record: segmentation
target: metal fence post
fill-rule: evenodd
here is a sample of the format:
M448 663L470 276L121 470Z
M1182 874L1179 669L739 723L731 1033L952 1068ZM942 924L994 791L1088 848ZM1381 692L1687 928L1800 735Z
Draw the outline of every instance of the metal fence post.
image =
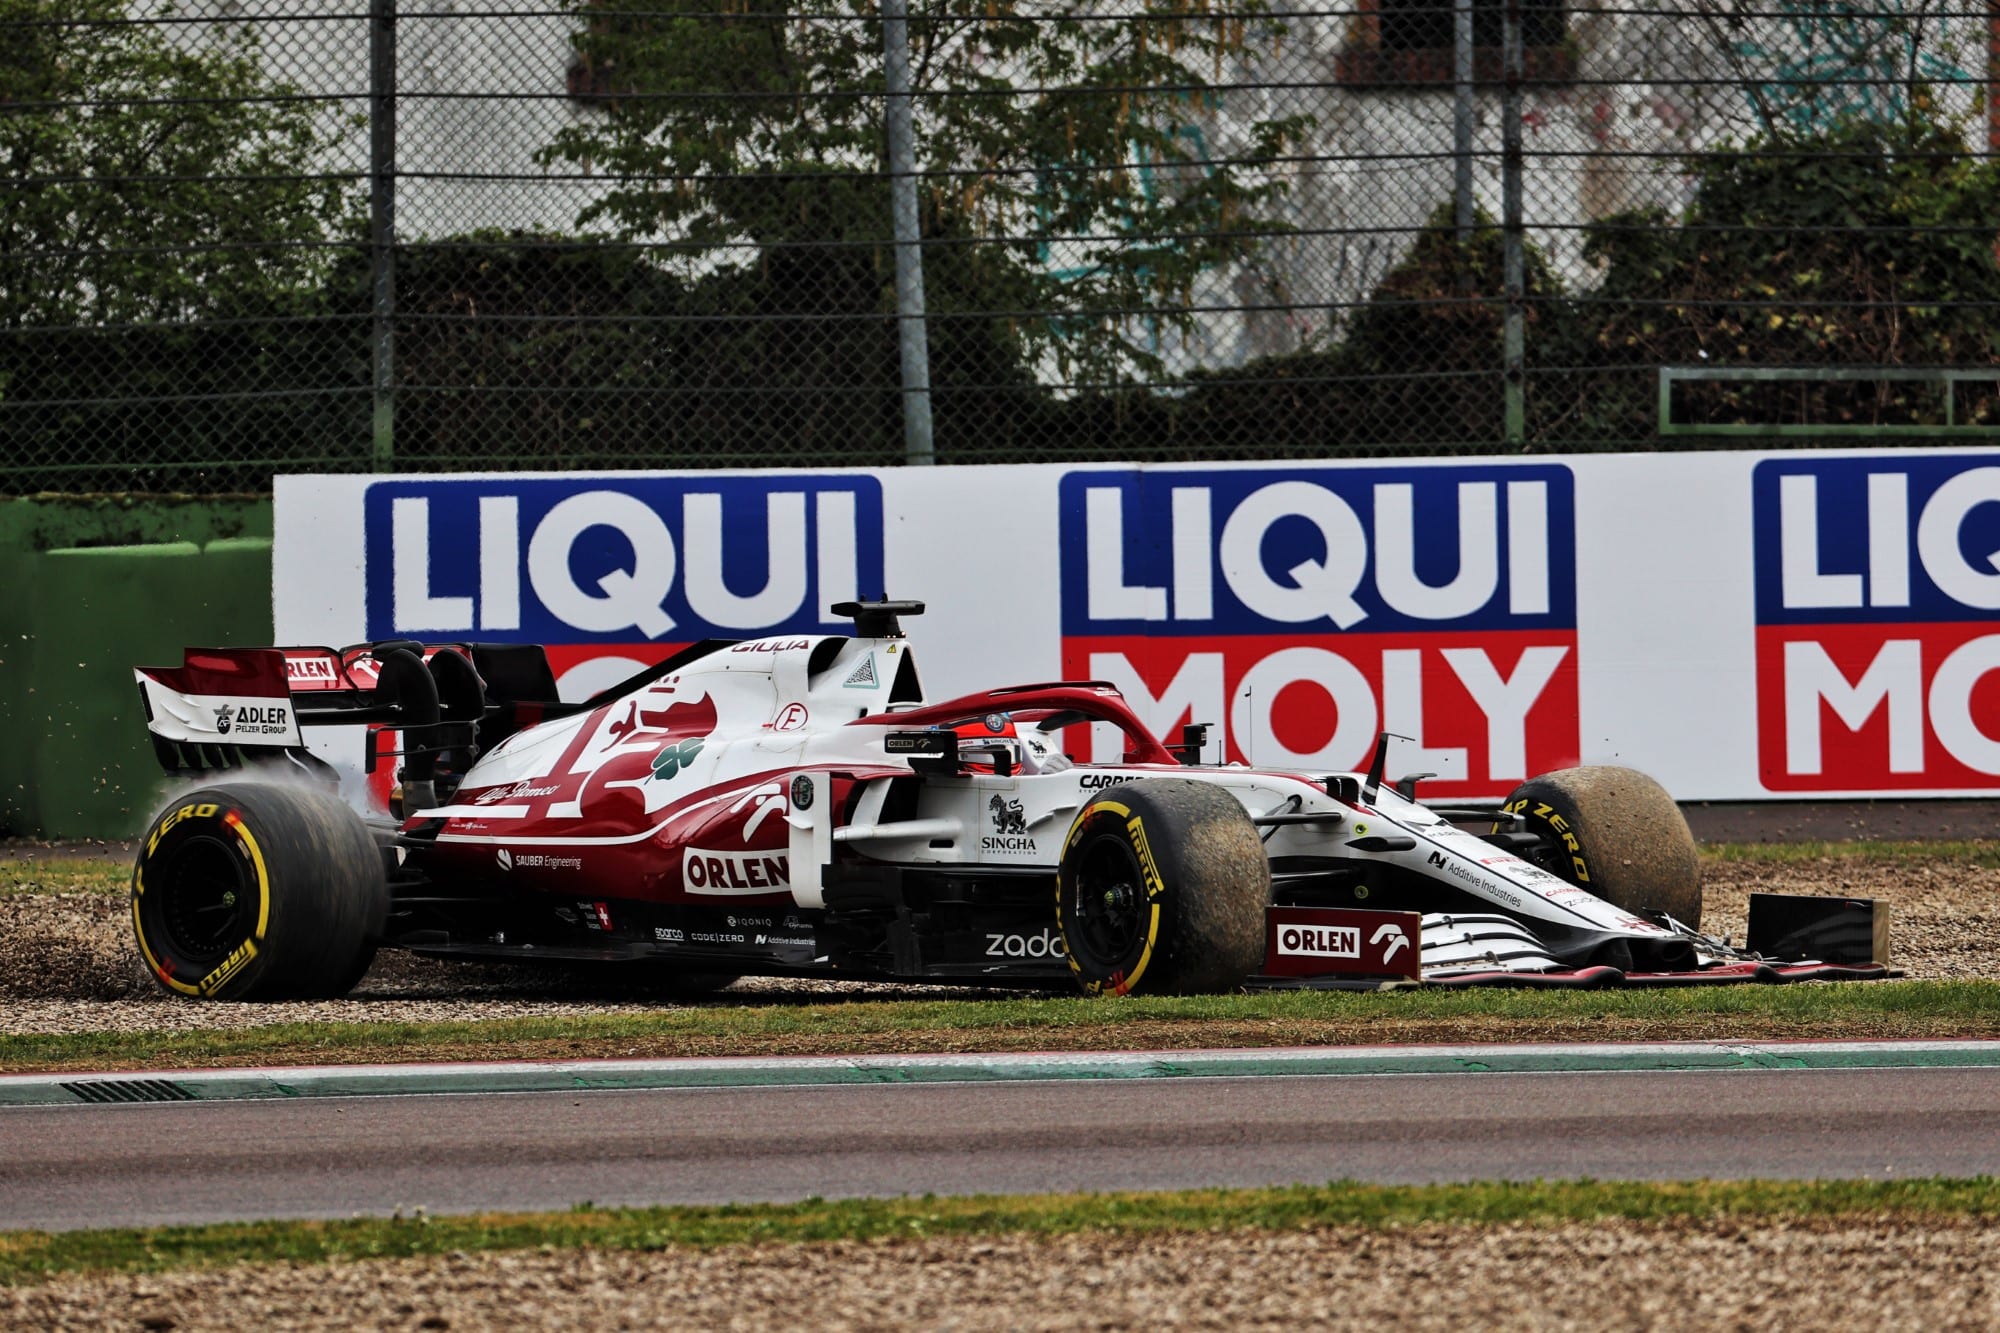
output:
M886 125L895 248L895 273L906 463L925 466L934 463L926 318L913 145L913 119L907 48L906 0L882 0L886 98Z
M1454 0L1454 100L1453 111L1455 175L1454 190L1456 238L1462 247L1470 241L1474 222L1473 167L1472 155L1474 132L1474 29L1472 0ZM1461 272L1461 282L1470 281L1470 272Z
M1525 442L1524 366L1524 236L1522 210L1522 176L1524 155L1522 137L1522 88L1525 77L1520 0L1505 0L1503 23L1503 152L1502 156L1504 315L1503 332L1505 440L1512 447Z
M370 0L370 141L373 405L372 428L372 461L376 471L388 470L394 464L394 378L396 109L396 0Z

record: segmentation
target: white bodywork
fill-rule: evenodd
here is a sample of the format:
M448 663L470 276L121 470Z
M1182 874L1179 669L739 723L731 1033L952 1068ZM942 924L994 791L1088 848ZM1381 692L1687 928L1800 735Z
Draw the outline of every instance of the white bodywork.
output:
M1079 765L1051 755L1060 736L997 734L990 743L1008 753L1014 771L925 774L916 814L896 820L883 817L893 780L913 770L887 743L900 729L888 702L890 680L912 655L908 640L825 638L764 639L718 651L597 709L515 735L478 761L452 804L431 814L535 822L536 845L581 845L650 833L564 830L563 821L582 818L590 785L637 788L662 825L691 796L720 802L750 798L781 811L788 827L789 886L799 908L821 909L824 870L844 853L896 864L1055 871L1070 822L1094 793L1126 782L1163 777L1196 779L1226 789L1252 817L1320 815L1322 819L1270 826L1266 842L1271 857L1332 857L1392 864L1453 886L1491 909L1491 915L1432 916L1425 921L1425 974L1478 970L1550 970L1563 966L1543 952L1525 922L1627 938L1671 938L1675 932L1614 906L1462 828L1384 784L1365 805L1330 796L1328 775L1169 764ZM644 721L675 708L713 708L714 728L669 780L630 771L632 758L651 759L662 750L662 735ZM865 775L850 817L840 823L823 788L833 772ZM1408 848L1356 849L1357 840L1399 835L1413 841ZM967 703L967 724L1005 702L976 696ZM440 842L503 840L490 833L455 833L448 827ZM610 777L624 757L627 775ZM514 799L531 792L550 800Z
M746 866L783 855L785 879L751 876L746 891L790 892L797 908L823 910L828 867L855 858L904 867L949 866L1000 874L1055 875L1072 822L1094 795L1127 783L1168 777L1220 786L1246 810L1274 862L1347 869L1372 866L1455 889L1474 910L1424 917L1422 959L1426 977L1483 971L1553 971L1566 967L1541 940L1683 941L1700 965L1728 958L1727 946L1622 910L1366 776L1175 764L1110 687L1086 682L1027 686L926 704L908 640L894 633L886 637L780 636L722 647L582 710L514 732L477 759L445 804L412 812L412 819L442 821L435 843L499 859L658 843L680 863L668 826L677 820L725 826ZM219 652L181 669L140 671L155 734L175 741L248 743L303 751L295 700L282 694L209 697L229 673L284 672L282 655ZM1094 707L1127 733L1128 752L1151 762L1078 765L1061 753L1062 736ZM919 764L907 743L948 736L958 760ZM220 717L241 721L247 707L256 730L220 728ZM274 676L256 688L284 691ZM709 884L689 893L725 893Z

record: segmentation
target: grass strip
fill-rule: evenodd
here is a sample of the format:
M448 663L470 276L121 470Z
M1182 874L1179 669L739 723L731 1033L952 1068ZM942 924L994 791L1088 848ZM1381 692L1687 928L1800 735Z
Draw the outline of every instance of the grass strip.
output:
M568 1059L636 1057L1059 1051L1159 1048L1588 1041L2000 1038L2000 982L1980 980L1569 992L1500 989L1369 994L1326 992L1108 999L1069 997L918 1001L858 997L838 1003L731 1004L679 1009L428 1023L280 1023L248 1028L0 1036L0 1071L14 1073L117 1068L216 1068L274 1064L394 1063L443 1059Z
M566 1212L220 1224L209 1226L0 1233L0 1283L19 1285L86 1272L155 1272L249 1263L317 1263L543 1247L654 1250L665 1248L1013 1234L1048 1236L1089 1230L1126 1234L1254 1229L1282 1231L1335 1227L1386 1228L1423 1224L1554 1226L1615 1218L1649 1222L1735 1223L1845 1218L1901 1221L1988 1220L2000 1212L2000 1179L1982 1177L1871 1182L1530 1182L1398 1187L1355 1184L1143 1193L898 1198L889 1200L807 1201L795 1204L601 1209L585 1204Z
M1986 869L2000 868L2000 840L1885 841L1864 839L1852 841L1812 841L1761 843L1732 843L1703 845L1699 850L1702 861L1718 863L1736 862L1791 865L1846 861L1899 865L1914 863L1944 863Z
M81 857L70 855L51 854L13 857L0 861L0 896L71 893L99 893L112 896L121 896L130 892L132 865L129 858Z

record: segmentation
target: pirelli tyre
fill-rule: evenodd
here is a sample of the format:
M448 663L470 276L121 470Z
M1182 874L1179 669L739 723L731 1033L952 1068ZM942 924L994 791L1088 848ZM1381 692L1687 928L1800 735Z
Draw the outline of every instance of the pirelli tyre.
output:
M1058 873L1056 920L1070 968L1086 994L1209 993L1233 990L1263 965L1266 915L1271 889L1270 869L1262 843L1244 808L1223 788L1187 779L1146 779L1104 790L1085 803L1067 832Z
M155 818L140 845L132 883L133 923L142 961L162 987L190 997L229 1000L329 998L346 993L366 971L386 921L387 893L383 856L359 816L331 794L301 786L231 784L198 789L175 800Z
M1696 843L1678 806L1657 782L1636 770L1613 766L1585 766L1559 770L1529 780L1516 788L1503 808L1523 818L1527 830L1540 834L1546 867L1615 906L1641 912L1662 911L1689 927L1700 927L1702 892Z

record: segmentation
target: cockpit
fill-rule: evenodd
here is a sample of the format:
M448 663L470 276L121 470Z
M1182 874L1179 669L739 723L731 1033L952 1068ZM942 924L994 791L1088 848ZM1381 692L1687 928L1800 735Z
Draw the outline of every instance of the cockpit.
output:
M952 728L959 737L957 752L966 771L979 772L1036 774L1058 772L1071 767L1074 763L1062 750L1056 732L1030 724L1017 722L1011 713L994 712Z

